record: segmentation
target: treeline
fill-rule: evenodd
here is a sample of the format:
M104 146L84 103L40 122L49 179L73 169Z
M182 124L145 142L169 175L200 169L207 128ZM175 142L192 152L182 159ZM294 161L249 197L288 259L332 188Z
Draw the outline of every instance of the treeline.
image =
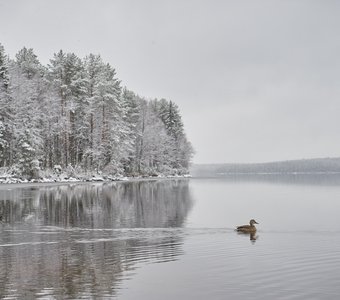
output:
M317 159L308 159L284 161L263 163L243 164L223 164L201 165L194 165L191 171L194 176L221 176L231 174L280 174L303 173L340 173L340 158L321 158Z
M32 49L24 48L17 53L14 59L10 59L0 44L0 167L7 168L16 174L29 177L37 177L42 169L69 169L117 175L135 175L180 174L187 173L193 149L185 134L179 108L174 102L163 99L147 100L122 87L114 68L109 64L104 62L100 56L91 54L82 59L71 53L64 53L62 50L55 54L46 67L41 64Z

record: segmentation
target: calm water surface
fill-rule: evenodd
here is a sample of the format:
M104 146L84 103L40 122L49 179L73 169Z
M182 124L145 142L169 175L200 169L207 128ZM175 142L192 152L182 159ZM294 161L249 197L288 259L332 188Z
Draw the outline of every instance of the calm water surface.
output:
M28 187L0 186L0 213L2 220L0 227L0 299L7 299L235 299L340 299L340 178L336 176L307 176L268 176L123 182L104 184L78 184ZM253 217L260 223L255 236L241 235L234 231L234 227L247 222Z

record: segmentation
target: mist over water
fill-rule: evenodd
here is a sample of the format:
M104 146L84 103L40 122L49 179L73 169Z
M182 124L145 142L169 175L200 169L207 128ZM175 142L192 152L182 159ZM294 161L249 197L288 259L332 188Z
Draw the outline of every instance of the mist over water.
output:
M31 187L1 186L0 191L0 213L2 217L0 234L0 298L19 299L25 298L88 299L98 298L143 299L337 299L340 276L340 226L338 220L340 208L340 188L338 177L295 176L205 178L174 180L123 182L104 184L85 184ZM248 223L254 217L259 223L257 232L253 236L234 232L235 226Z

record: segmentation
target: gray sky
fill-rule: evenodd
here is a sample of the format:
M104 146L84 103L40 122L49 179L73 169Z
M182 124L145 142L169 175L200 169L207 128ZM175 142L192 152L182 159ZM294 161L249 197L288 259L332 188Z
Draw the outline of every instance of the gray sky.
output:
M187 135L197 152L194 159L195 163L248 162L259 162L303 158L340 156L340 1L322 0L272 0L264 1L248 0L221 1L207 0L120 0L0 0L0 41L11 58L24 46L33 49L43 64L47 64L55 52L62 49L82 57L90 53L99 54L116 69L122 84L142 96L149 98L164 98L175 101L181 109Z

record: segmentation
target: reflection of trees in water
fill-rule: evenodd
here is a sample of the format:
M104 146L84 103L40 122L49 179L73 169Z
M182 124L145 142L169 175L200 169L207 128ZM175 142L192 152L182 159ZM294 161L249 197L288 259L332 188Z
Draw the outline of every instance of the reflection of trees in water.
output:
M0 212L5 223L12 223L35 219L35 223L65 227L117 228L128 227L181 227L191 206L188 184L188 180L162 180L156 181L121 182L117 183L58 186L41 188L18 189L0 192Z
M0 210L3 215L4 223L1 228L0 247L0 297L17 294L19 298L34 298L38 292L55 295L62 298L78 298L82 296L109 296L116 295L120 280L134 271L137 262L174 260L181 253L182 233L180 229L173 228L182 226L191 206L191 201L187 180L129 182L98 185L95 184L24 189L0 192ZM45 244L50 241L54 244Z

